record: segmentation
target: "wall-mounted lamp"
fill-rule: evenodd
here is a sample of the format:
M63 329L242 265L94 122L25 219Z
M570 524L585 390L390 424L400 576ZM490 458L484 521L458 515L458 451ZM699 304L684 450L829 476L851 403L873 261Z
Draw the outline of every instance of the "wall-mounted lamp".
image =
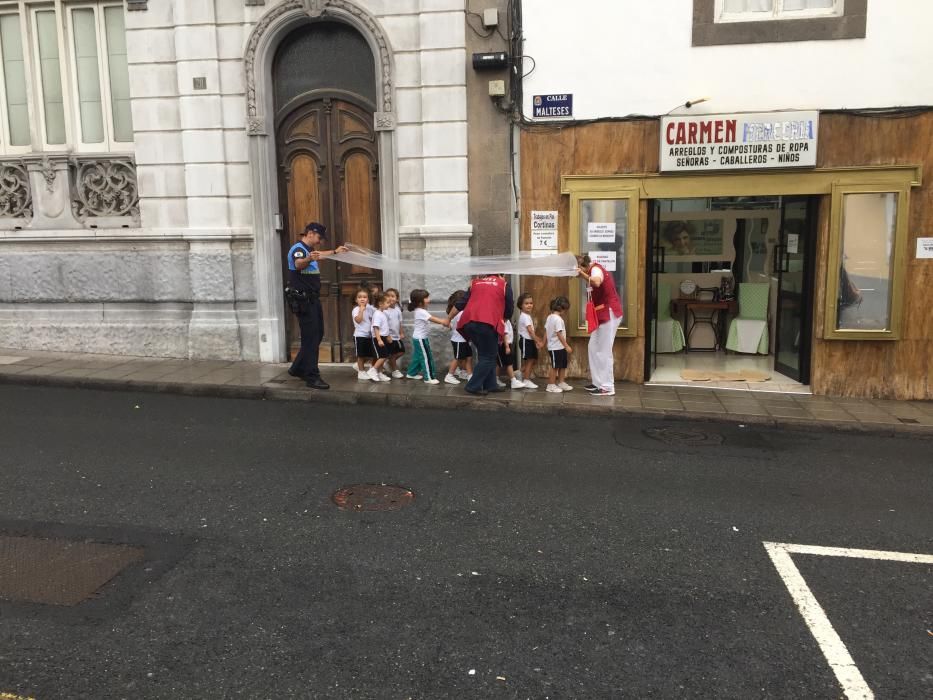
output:
M689 109L695 105L708 101L711 98L707 97L702 97L700 98L686 101L683 106Z

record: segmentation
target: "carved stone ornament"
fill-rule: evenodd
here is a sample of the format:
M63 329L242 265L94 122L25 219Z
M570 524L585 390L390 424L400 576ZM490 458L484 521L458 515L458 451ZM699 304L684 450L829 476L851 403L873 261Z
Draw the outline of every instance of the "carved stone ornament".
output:
M265 123L265 118L258 116L250 116L247 120L247 133L250 135L262 135L266 134Z
M82 221L94 217L139 217L139 200L135 165L130 158L105 158L88 159L72 158L73 178L72 208L77 219Z
M381 109L378 114L389 115L393 114L393 82L391 66L391 55L388 41L379 23L369 12L348 0L287 0L266 12L252 30L245 53L247 117L250 134L265 133L261 131L253 131L251 120L259 117L256 89L256 53L262 38L274 23L283 15L297 11L302 11L312 18L318 18L329 15L335 18L351 18L355 24L369 34L375 43L378 50L378 61L381 74L376 78L380 80L381 98ZM382 130L394 128L386 126Z
M46 189L49 193L53 193L55 189L56 172L50 159L46 156L41 160L41 173L46 183Z
M388 112L376 112L374 116L375 128L378 131L387 131L394 130L396 125L395 120L394 113Z
M16 161L0 161L0 218L32 219L33 215L32 195L28 173L24 163Z

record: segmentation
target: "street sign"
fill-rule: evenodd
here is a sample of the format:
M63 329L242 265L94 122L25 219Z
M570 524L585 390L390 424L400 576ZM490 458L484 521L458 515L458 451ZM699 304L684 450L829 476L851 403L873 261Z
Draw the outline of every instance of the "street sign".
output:
M573 114L573 94L554 94L552 95L535 95L533 98L533 118L572 118Z

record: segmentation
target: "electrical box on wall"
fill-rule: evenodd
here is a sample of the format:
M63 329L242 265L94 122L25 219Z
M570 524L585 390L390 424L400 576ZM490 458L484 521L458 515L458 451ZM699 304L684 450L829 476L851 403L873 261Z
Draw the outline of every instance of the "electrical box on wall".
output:
M488 82L488 93L490 97L505 97L505 80L493 80Z
M509 58L507 52L488 52L484 53L472 53L472 62L474 70L491 70L507 68Z
M483 10L483 27L490 28L498 26L498 8L491 8Z

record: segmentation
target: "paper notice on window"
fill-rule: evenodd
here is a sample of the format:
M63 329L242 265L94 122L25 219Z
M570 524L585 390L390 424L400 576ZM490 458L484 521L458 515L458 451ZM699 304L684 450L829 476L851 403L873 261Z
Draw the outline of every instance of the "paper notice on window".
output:
M531 251L543 251L556 252L558 245L558 230L557 226L558 218L558 211L531 211Z
M933 238L929 237L917 239L917 244L916 259L933 259Z
M587 241L591 243L614 243L616 236L616 223L605 223L589 222L587 228Z
M787 253L792 254L798 254L799 240L799 234L793 234L787 233Z
M613 273L616 269L616 263L617 255L615 251L590 251L589 254L591 261L600 265L608 271Z

